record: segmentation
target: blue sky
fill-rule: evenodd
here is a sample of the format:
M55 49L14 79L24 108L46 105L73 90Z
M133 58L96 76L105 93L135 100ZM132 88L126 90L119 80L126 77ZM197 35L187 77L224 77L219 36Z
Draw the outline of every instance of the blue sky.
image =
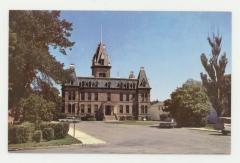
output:
M111 61L112 68L111 73L111 77L128 77L129 71L134 71L136 77L142 65L145 68L148 79L152 88L151 93L151 99L165 100L170 97L171 92L184 83L188 79L193 79L200 80L200 72L205 72L201 64L200 56L203 52L209 57L211 50L207 40L207 36L219 32L222 36L222 52L226 52L229 62L226 69L226 73L231 73L231 13L227 12L142 12L86 11L62 11L61 17L73 23L73 29L71 39L76 42L74 46L67 56L62 55L55 51L51 53L61 62L67 66L70 64L75 64L78 76L91 76L91 69L90 69L92 57L100 40L101 26L102 24L103 41L106 45L106 49Z

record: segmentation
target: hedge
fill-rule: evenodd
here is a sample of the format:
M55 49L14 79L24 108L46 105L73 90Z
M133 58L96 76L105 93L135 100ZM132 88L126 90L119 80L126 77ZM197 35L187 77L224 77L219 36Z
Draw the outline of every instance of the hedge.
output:
M8 131L8 143L11 144L25 143L29 141L30 139L31 141L31 128L26 126L18 125L14 126L9 126Z
M44 122L39 125L40 132L38 129L37 131L33 123L25 122L20 125L10 125L8 129L8 143L11 144L25 143L33 140L37 142L41 141L42 137L46 140L59 139L66 137L68 133L69 129L69 123L59 122L61 123L56 123Z
M32 140L36 142L41 142L42 138L42 131L40 130L36 130L33 134Z
M60 139L65 137L66 136L67 136L69 129L69 123L59 122L61 123L51 123L45 122L41 124L40 123L40 128L43 132L44 128L52 128L54 131L54 138L56 139Z
M52 128L45 128L42 130L43 138L44 139L48 141L55 139L54 138L54 129Z

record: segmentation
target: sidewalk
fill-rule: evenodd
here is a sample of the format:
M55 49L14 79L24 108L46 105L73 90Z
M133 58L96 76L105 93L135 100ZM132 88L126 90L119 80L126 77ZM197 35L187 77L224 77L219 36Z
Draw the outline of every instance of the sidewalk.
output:
M81 141L83 145L84 144L106 144L106 142L102 140L96 138L87 134L76 129L75 130L75 138ZM69 130L68 134L74 137L74 131L73 127L70 127Z

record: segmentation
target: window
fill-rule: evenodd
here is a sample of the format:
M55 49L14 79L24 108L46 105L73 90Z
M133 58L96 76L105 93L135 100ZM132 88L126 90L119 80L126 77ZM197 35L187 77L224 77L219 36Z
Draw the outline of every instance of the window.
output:
M144 94L141 94L142 103L144 100Z
M89 103L88 108L88 113L91 113L91 105Z
M94 96L94 100L97 101L98 101L98 93L95 93Z
M68 113L71 113L71 104L68 104Z
M132 100L135 100L135 94L132 94Z
M104 65L104 59L100 59L99 62L99 64Z
M75 104L73 104L72 107L72 113L75 113Z
M72 86L74 82L72 81L70 81L70 83Z
M68 92L68 100L71 100L71 92Z
M149 113L148 112L148 109L147 111L148 107L146 105L145 107L145 114Z
M126 94L126 101L129 101L129 94Z
M144 114L144 107L145 106L141 105L141 114Z
M120 101L123 101L123 95L124 94L120 93Z
M81 94L81 100L85 100L85 93L83 91Z
M81 104L81 113L84 113L84 104Z
M72 100L75 100L75 91L73 91L72 94Z
M99 77L106 77L106 74L104 73L99 73Z
M111 94L109 93L107 93L107 100L110 101L111 101Z
M126 105L126 113L129 114L129 105Z
M94 105L94 112L97 112L98 110L98 105Z
M148 101L148 94L146 92L145 96L145 100Z
M90 102L91 98L91 93L88 93L88 99Z
M119 113L121 113L122 115L123 111L123 105L120 105L119 108Z

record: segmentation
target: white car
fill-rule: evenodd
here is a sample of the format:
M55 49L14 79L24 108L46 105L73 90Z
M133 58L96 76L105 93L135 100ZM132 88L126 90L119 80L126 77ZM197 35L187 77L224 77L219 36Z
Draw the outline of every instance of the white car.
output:
M218 121L215 125L214 128L218 130L221 130L222 134L227 135L229 133L231 133L231 118L229 117L219 117Z

